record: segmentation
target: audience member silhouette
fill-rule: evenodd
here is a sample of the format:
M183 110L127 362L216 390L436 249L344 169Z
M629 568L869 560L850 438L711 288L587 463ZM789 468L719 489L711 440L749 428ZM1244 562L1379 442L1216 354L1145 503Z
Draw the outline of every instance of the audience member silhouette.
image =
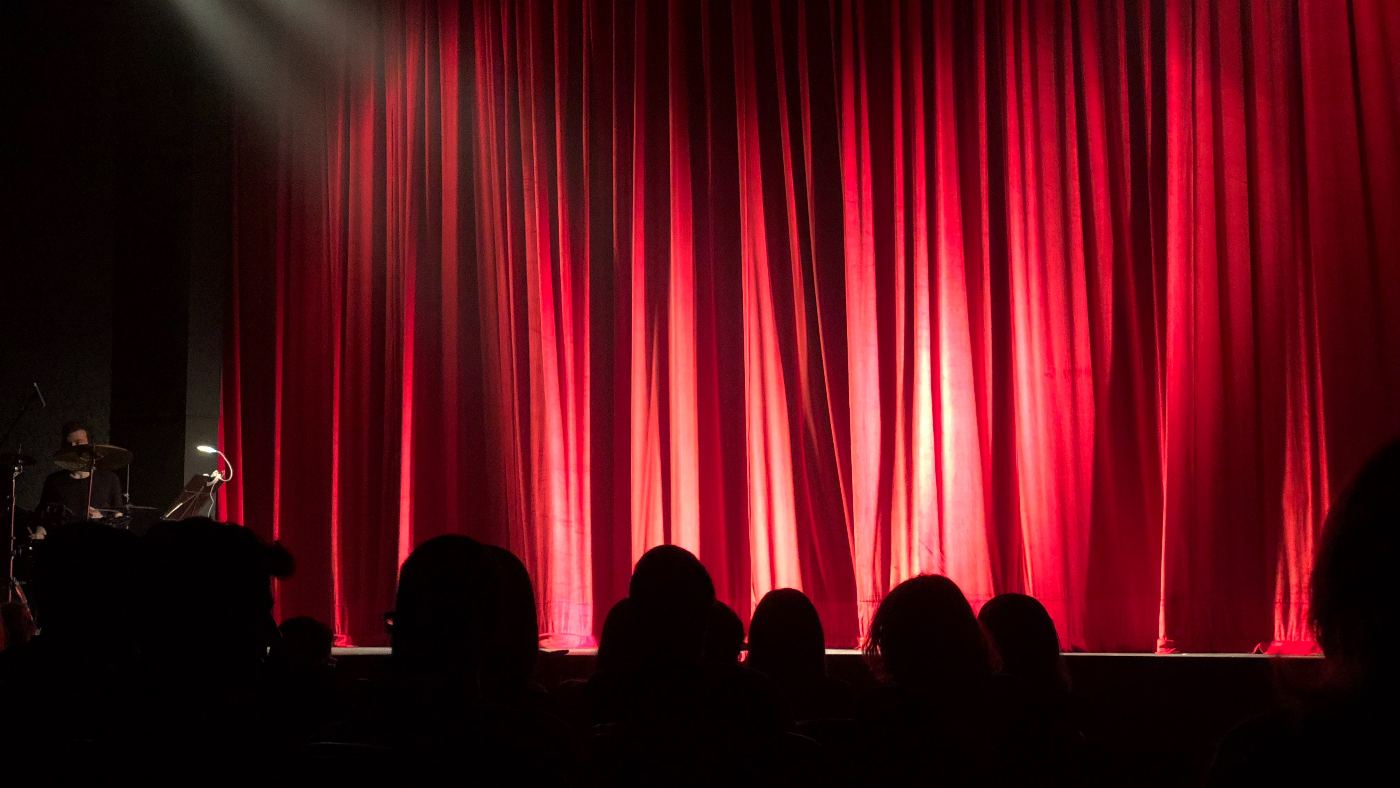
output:
M622 598L610 609L604 621L596 657L596 673L624 674L633 672L640 668L641 648L637 641L640 637L640 628L637 624L634 603L628 598Z
M849 718L855 713L854 696L848 685L827 677L824 631L817 610L808 597L799 590L787 588L769 591L755 608L750 627L747 665L765 676L771 681L781 709L787 718L797 721Z
M159 781L195 761L222 765L229 775L272 757L258 686L267 646L275 640L270 577L290 572L290 556L241 527L200 519L154 525L144 537L96 523L72 523L52 529L39 552L30 591L41 633L5 667L4 700L25 713L0 715L19 730L3 732L6 743L25 743L27 755L48 764L50 777L72 777L140 765L147 779Z
M1395 711L1400 697L1394 661L1400 639L1400 609L1396 607L1394 577L1400 562L1400 443L1398 439L1381 448L1364 466L1331 507L1323 527L1312 571L1310 615L1314 632L1326 656L1327 683L1313 695L1281 711L1247 723L1234 730L1222 745L1210 778L1211 785L1341 785L1371 783L1394 771L1394 745L1400 730Z
M676 546L661 546L649 551L638 561L630 583L628 599L614 607L606 620L600 649L597 680L590 681L589 695L599 723L625 723L637 729L690 721L700 715L703 696L701 661L704 638L715 593L707 571L692 554Z
M293 559L279 544L265 542L246 527L201 518L155 523L140 540L140 619L141 677L144 692L137 746L159 762L163 753L177 753L182 757L163 761L167 768L178 770L181 760L225 762L252 769L250 753L269 753L278 732L267 723L268 710L260 688L267 651L280 638L273 615L272 578L291 576Z
M1001 675L1008 679L1008 716L1002 723L1007 735L1004 745L1017 751L1020 756L1006 761L1007 770L1017 782L1052 779L1057 783L1081 782L1086 760L1084 740L1072 717L1069 676L1060 649L1059 639L1053 619L1037 599L1023 594L1005 593L995 597L983 606L978 617L999 656Z
M780 780L782 726L763 677L729 659L707 659L707 645L718 646L721 638L706 635L715 614L714 588L707 571L692 554L676 546L660 546L649 551L638 561L630 583L628 600L612 609L604 627L597 673L589 684L590 702L596 713L613 715L593 739L593 779L602 784L640 785L647 784L709 785ZM733 653L733 630L727 648L713 648L709 653Z
M705 633L715 596L714 588L708 572L692 554L678 546L664 545L648 550L638 561L629 584L629 598L639 626L646 636L638 641L644 664L650 668L696 668L700 663Z
M702 656L706 664L717 666L738 666L744 647L744 627L742 621L732 608L717 599L712 605L703 641Z
M1337 692L1355 699L1391 697L1396 688L1397 674L1394 661L1400 642L1400 615L1393 575L1400 562L1400 439L1386 445L1368 461L1329 512L1318 547L1311 579L1311 619L1316 636L1326 655Z
M440 536L419 546L403 565L391 620L392 676L358 718L339 701L331 628L304 616L273 626L271 579L291 573L291 556L242 527L197 519L156 525L142 538L99 524L79 523L54 529L35 566L31 597L42 632L27 643L10 643L0 661L0 697L26 713L6 716L0 738L73 773L75 767L157 765L170 774L197 763L227 775L269 773L280 757L297 759L281 777L349 779L384 774L407 784L429 780L448 770L474 783L642 785L1008 784L1082 782L1087 768L1055 625L1039 601L1021 594L1000 594L976 614L955 583L944 576L920 576L901 583L880 603L870 623L865 655L881 684L856 701L849 687L827 676L823 625L812 602L795 588L770 591L754 609L747 646L740 616L718 600L704 565L680 547L658 546L639 559L625 598L608 611L594 673L580 691L548 693L536 682L540 629L533 587L524 563L508 551L461 536ZM1338 499L1323 530L1313 577L1313 622L1329 666L1327 687L1305 703L1239 727L1222 746L1211 778L1214 785L1357 782L1387 765L1397 681L1387 661L1397 638L1388 582L1400 524L1400 447L1399 441L1377 455ZM562 708L574 729L551 712Z
M620 723L628 714L634 703L632 695L639 688L636 679L641 669L642 648L637 642L640 636L632 601L626 597L613 605L605 618L599 639L594 670L586 680L562 688L561 701L566 705L568 718L580 725L606 725Z
M871 623L865 651L878 673L901 688L938 690L990 675L994 664L991 650L969 603L953 580L940 575L923 575L905 581L894 588L879 605Z
M988 601L979 612L978 618L999 656L1001 674L1016 677L1048 698L1063 697L1069 691L1069 679L1060 650L1059 638L1054 622L1042 604L1033 597L1017 593L1003 593Z
M29 598L43 634L38 640L48 648L57 648L63 655L82 653L86 661L92 642L104 643L104 659L126 662L134 655L136 646L132 603L137 539L127 532L88 522L76 522L54 528L38 554Z
M129 677L135 672L137 653L135 622L136 538L128 533L93 523L77 522L52 528L35 562L29 597L41 633L7 652L0 676L0 703L6 710L0 717L0 741L60 769L77 767L76 761L97 756L93 750L118 746L112 735L128 727L130 711L135 702Z
M430 539L412 552L402 567L391 631L392 659L396 677L389 703L379 713L387 728L375 741L398 751L404 780L426 779L446 769L469 772L476 782L502 781L520 784L567 784L578 762L563 722L523 702L537 653L538 636L533 609L533 593L523 566L512 556L464 536L450 535Z
M492 545L483 545L487 557L494 564L499 585L496 600L498 607L486 636L482 665L481 687L486 697L508 704L542 705L538 696L543 690L533 682L539 654L539 625L534 591L527 569L517 557L506 549Z
M299 616L284 621L279 628L279 637L271 646L268 653L268 664L303 672L319 671L333 664L334 632L326 625L313 617Z
M281 746L289 749L320 740L328 727L342 712L337 699L334 673L335 663L332 653L334 634L328 626L311 617L300 616L285 620L279 628L280 637L271 644L265 666L264 689L269 716L268 724L274 727Z
M280 637L272 613L273 602L271 579L292 574L292 557L279 545L266 543L248 529L201 517L175 522L161 522L153 525L142 539L141 562L143 594L141 640L143 658L161 677L191 678L228 685L241 685L256 679L270 646Z
M1006 718L1005 702L993 680L994 655L968 602L955 582L944 576L924 575L901 582L882 601L872 618L865 653L885 685L869 693L863 703L872 761L868 776L872 784L890 784L919 780L940 784L965 785L986 780L1000 737L999 725Z
M393 661L400 674L434 679L459 694L476 695L479 691L479 672L488 631L494 626L499 588L496 567L481 544L464 536L440 536L421 544L408 557L401 568L390 632Z

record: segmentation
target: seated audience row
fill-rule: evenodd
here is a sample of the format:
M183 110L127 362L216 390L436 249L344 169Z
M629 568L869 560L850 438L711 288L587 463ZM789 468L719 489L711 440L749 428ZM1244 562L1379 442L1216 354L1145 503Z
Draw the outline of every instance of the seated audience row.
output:
M795 588L771 591L755 606L747 635L739 615L718 600L709 573L695 556L676 546L657 546L638 560L626 596L607 613L592 676L547 690L535 681L539 652L535 596L526 567L511 552L461 536L441 536L421 544L404 563L389 624L392 676L345 693L335 682L331 629L313 619L272 620L272 579L292 573L291 555L238 526L193 520L156 525L143 537L85 522L54 530L37 564L31 592L40 634L15 605L5 609L6 648L0 658L0 696L6 701L0 740L22 749L52 775L137 773L158 782L188 774L270 776L286 782L383 779L416 784L455 774L475 784L614 785L828 785L1081 783L1095 778L1087 744L1075 724L1070 685L1053 621L1031 596L1004 593L975 612L953 580L934 574L908 579L891 590L873 614L864 653L880 684L862 693L827 674L822 623L812 602ZM1374 457L1332 510L1322 537L1312 585L1314 626L1335 678L1311 704L1241 726L1220 752L1211 780L1219 786L1361 776L1382 761L1395 726L1374 724L1393 709L1393 673L1387 666L1395 634L1384 579L1395 558L1400 512L1400 442Z

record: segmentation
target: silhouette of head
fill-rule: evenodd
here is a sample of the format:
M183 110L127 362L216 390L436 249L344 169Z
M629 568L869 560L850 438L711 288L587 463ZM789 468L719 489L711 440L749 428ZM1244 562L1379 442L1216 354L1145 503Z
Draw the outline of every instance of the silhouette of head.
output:
M1345 683L1355 686L1373 685L1389 679L1387 661L1393 658L1398 641L1393 573L1400 560L1400 439L1387 444L1365 464L1328 513L1315 559L1311 581L1311 620L1319 643Z
M513 692L523 690L534 675L539 652L539 633L536 603L531 579L523 563L509 550L487 544L484 548L495 566L500 586L497 596L498 608L494 626L489 633L483 668L485 686Z
M465 535L443 535L418 545L403 564L398 585L391 641L396 666L407 671L451 674L476 681L502 605L499 563L483 545Z
M923 575L901 582L881 602L872 620L865 652L896 684L915 687L946 684L989 673L992 668L991 653L980 626L967 600L953 580L940 575Z
M75 522L52 530L36 558L31 596L37 623L50 641L101 643L105 649L114 650L134 644L134 621L137 538L128 532L95 523Z
M330 628L316 619L308 616L300 616L287 619L279 628L280 638L271 646L268 659L296 669L314 669L329 665L335 636Z
M1007 593L996 596L985 604L979 613L978 618L1001 659L1003 672L1041 683L1060 685L1066 683L1057 632L1053 621L1043 605L1030 595Z
M748 665L774 679L808 681L820 678L825 672L825 648L823 628L817 611L808 597L799 590L786 588L769 591L756 606L750 626Z
M647 551L639 560L634 570L629 587L629 596L643 639L641 645L648 661L698 663L702 650L705 629L715 597L712 581L704 567L694 555L676 545L662 545Z
M744 646L744 630L742 621L732 608L717 600L712 604L704 636L703 654L704 662L715 665L737 665Z
M157 660L224 670L231 678L238 669L254 668L263 661L267 647L278 638L271 612L273 603L271 578L290 576L293 567L291 556L277 543L266 543L241 525L219 523L204 517L153 524L141 541L142 565L146 601L143 653Z
M605 619L599 641L597 656L597 668L598 672L625 673L637 668L641 657L638 640L640 636L632 600L624 598L612 606Z

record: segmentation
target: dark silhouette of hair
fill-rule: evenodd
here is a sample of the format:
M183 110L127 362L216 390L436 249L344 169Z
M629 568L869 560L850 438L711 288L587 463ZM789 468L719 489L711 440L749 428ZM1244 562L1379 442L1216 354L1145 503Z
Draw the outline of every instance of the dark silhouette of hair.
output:
M68 436L74 432L81 430L88 434L90 442L96 442L93 433L86 423L76 420L71 420L63 423L59 437L60 445L66 447Z
M326 665L331 657L335 634L328 626L316 619L308 616L297 616L284 621L279 628L280 637L272 646L269 652L269 660L298 668L309 668Z
M533 591L525 567L509 552L460 535L444 535L428 540L415 549L401 567L391 636L395 684L375 722L382 726L377 738L397 750L402 781L414 784L440 778L443 769L468 766L472 777L509 773L512 784L559 784L572 767L564 723L532 707L526 692L539 647Z
M1002 672L1024 679L1042 688L1067 688L1068 682L1063 663L1058 636L1054 622L1042 604L1033 597L1015 593L1005 593L997 596L986 603L978 614L978 618L1000 657Z
M874 672L885 683L867 692L860 703L867 726L869 784L909 784L921 780L940 785L1001 784L992 773L1001 761L995 755L1005 714L1004 704L994 689L997 682L991 649L968 601L953 580L940 575L922 575L900 582L880 603L871 621L865 652Z
M486 554L495 565L499 586L496 597L498 605L494 626L488 635L483 664L483 679L486 686L509 694L522 692L534 676L539 653L539 633L536 603L531 579L523 563L508 550L492 545L485 545Z
M229 670L255 670L278 635L272 615L272 577L290 577L294 566L290 555L279 544L266 542L241 525L219 523L204 517L174 522L160 522L152 525L141 541L144 600L143 654L155 660L186 663L195 656L201 665Z
M119 650L134 645L134 586L137 575L135 563L138 540L129 532L94 523L76 522L52 529L36 559L31 594L37 624L51 642L56 639L77 644L101 643L106 650Z
M6 627L16 636L0 659L0 703L6 711L0 715L0 748L7 753L25 753L48 772L62 774L80 761L70 755L76 741L91 749L105 745L126 726L138 729L133 710L150 699L134 687L139 665L135 626L139 613L139 596L135 587L139 571L135 563L137 537L96 523L79 522L52 527L35 559L28 591L36 622L27 621L22 605L6 606ZM43 630L24 643L24 635L33 634L32 623Z
M639 636L632 600L624 598L613 605L606 616L599 639L596 661L596 669L600 672L617 672L633 670L637 667L639 647L636 640Z
M1393 574L1400 561L1400 439L1387 444L1368 461L1332 506L1324 525L1312 572L1310 616L1318 641L1342 683L1356 687L1370 685L1390 677L1387 661L1393 659L1399 638Z
M1354 785L1374 781L1374 775L1393 770L1394 712L1397 694L1393 659L1397 645L1395 595L1392 578L1400 553L1400 442L1388 443L1369 459L1336 500L1325 521L1313 565L1310 616L1316 637L1325 652L1328 671L1324 682L1301 693L1298 699L1281 709L1243 723L1226 736L1217 753L1207 785L1218 786L1257 785Z
M717 599L712 605L704 636L703 657L705 662L714 665L737 665L744 646L744 629L742 621L732 608Z
M953 580L940 575L922 575L905 581L894 588L879 605L870 626L865 653L883 673L897 684L914 687L925 687L990 673L993 666L991 651L969 603Z
M660 546L647 551L638 561L630 583L628 598L615 605L605 621L599 648L597 671L589 681L588 698L594 722L618 722L665 717L672 722L698 713L696 704L706 630L714 599L713 586L706 570L692 554L676 546Z
M599 638L595 669L579 692L573 717L585 725L615 723L626 716L633 701L633 682L642 665L644 654L641 644L642 633L638 624L633 600L624 597L613 605L606 616Z
M1053 620L1039 600L1024 594L1008 593L996 596L982 607L978 617L1000 659L1002 680L1001 749L1018 757L1005 758L995 767L1007 784L1023 784L1038 781L1060 784L1082 784L1088 761L1085 738L1074 720L1067 667L1060 652L1058 635Z
M799 590L787 588L769 591L756 606L750 627L748 657L745 665L765 677L771 685L780 711L785 718L800 725L822 720L848 720L856 714L856 699L851 687L844 682L827 676L824 631L817 610L808 597ZM818 731L817 738L824 741L828 737Z
M641 646L646 652L647 661L699 663L706 626L715 597L714 587L708 572L695 556L682 548L670 544L651 548L640 558L634 570L629 587L632 610L644 636Z
M138 703L132 703L130 725L119 733L132 756L170 772L192 762L220 762L244 768L263 760L276 726L267 725L266 695L260 690L267 670L267 649L280 638L273 614L272 578L289 576L293 567L290 555L279 545L265 541L245 527L195 517L183 521L158 521L139 539L140 602L138 625L140 652L136 675Z
M270 648L261 683L260 713L265 715L266 734L283 749L292 749L319 740L321 732L341 710L335 687L335 661L332 655L334 634L330 627L312 617L300 616L288 619L279 627L280 637Z
M812 681L825 675L825 646L823 629L817 610L808 597L799 590L787 588L769 591L756 606L750 626L748 666L776 679Z
M717 605L709 573L694 555L677 546L660 546L647 551L636 564L626 601L613 608L605 622L597 672L590 678L585 692L595 729L592 764L597 785L669 785L774 784L765 771L780 755L774 750L782 744L781 722L762 676L738 664L735 658L743 636L742 624L732 611Z
M391 639L394 660L399 668L411 672L423 671L455 674L476 683L483 661L483 655L496 627L501 605L498 561L477 541L462 535L446 535L433 538L418 546L405 561L400 573Z
M391 640L395 662L403 669L463 677L494 695L513 695L524 690L532 678L538 654L538 628L534 592L528 572L518 558L503 548L483 544L463 535L443 535L421 544L406 560L400 574Z

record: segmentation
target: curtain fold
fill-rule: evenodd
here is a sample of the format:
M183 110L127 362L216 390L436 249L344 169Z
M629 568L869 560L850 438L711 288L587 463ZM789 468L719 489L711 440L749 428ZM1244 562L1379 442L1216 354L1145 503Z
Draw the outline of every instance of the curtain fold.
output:
M332 621L341 643L381 644L398 565L413 546L438 533L466 533L513 549L531 570L548 644L589 644L646 548L671 542L696 552L743 619L770 588L800 587L817 602L832 646L856 644L881 597L900 580L925 571L949 574L976 605L1005 590L1035 594L1052 612L1067 648L1245 650L1263 641L1307 641L1306 584L1315 538L1331 496L1374 448L1400 430L1400 18L1381 0L1237 3L1202 0L910 2L401 0L351 14L357 45L311 49L287 75L297 102L245 104L235 158L234 264L220 440L239 472L223 493L223 514L288 544L299 571L279 588L279 611Z

